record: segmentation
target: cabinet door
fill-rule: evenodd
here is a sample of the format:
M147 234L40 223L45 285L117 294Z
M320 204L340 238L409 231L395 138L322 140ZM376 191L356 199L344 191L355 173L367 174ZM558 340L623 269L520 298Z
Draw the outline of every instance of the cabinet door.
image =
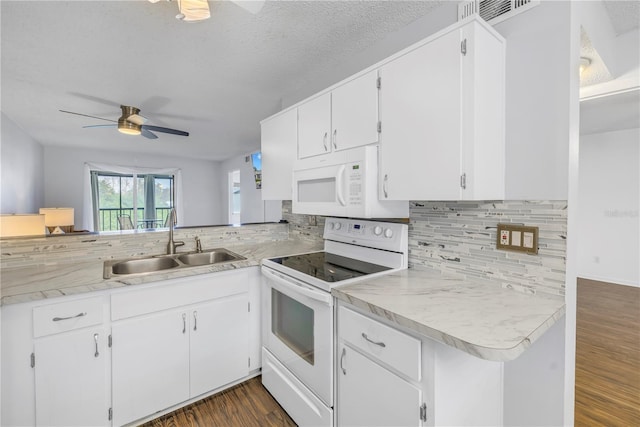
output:
M108 385L109 371L107 335L103 327L93 327L36 339L34 344L36 360L35 373L36 426L105 426L111 424L108 417L109 401Z
M337 415L338 425L345 426L421 426L420 407L422 403L422 394L421 390L342 343L338 347L338 378Z
M453 31L396 59L381 68L380 117L382 123L380 161L380 200L447 200L460 198L461 130L461 56L459 31Z
M334 150L342 150L378 142L378 94L377 81L378 75L377 70L368 73L338 87L332 91L332 101L331 105L332 117L332 131L331 140Z
M331 93L326 93L298 106L298 158L304 158L326 153L331 151Z
M292 196L292 180L293 164L297 157L297 109L292 109L261 123L262 182L262 200L290 200Z
M235 296L224 298L200 305L189 311L191 316L190 359L190 395L194 397L217 388L248 375L249 368L248 364L249 330L248 294L244 293Z
M112 347L113 425L121 425L131 422L189 399L189 320L186 312L173 310L117 322L112 327L113 343Z

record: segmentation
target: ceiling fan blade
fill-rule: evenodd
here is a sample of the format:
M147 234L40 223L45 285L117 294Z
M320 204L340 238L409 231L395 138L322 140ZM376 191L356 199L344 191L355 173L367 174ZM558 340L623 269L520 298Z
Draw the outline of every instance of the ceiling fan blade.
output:
M156 139L159 137L147 129L146 128L142 128L141 131L141 135L149 139Z
M147 122L147 118L141 115L137 114L133 114L129 116L128 116L126 120L137 125L142 125Z
M117 120L108 119L94 116L85 114L79 113L63 110L58 110L61 112L76 115L92 118L117 123Z
M83 128L87 128L104 127L115 127L118 125L116 124L105 124L103 125L91 125L83 126Z
M264 5L264 0L230 0L234 3L240 7L253 14L257 14L261 10Z
M148 125L143 125L141 126L143 130L149 130L158 132L162 132L176 135L185 136L189 136L189 133L187 132L174 129L163 127Z

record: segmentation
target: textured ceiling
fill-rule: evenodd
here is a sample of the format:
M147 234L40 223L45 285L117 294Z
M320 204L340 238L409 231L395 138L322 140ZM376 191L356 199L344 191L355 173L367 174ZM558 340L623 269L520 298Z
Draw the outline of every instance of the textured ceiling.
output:
M259 149L259 121L280 110L283 97L293 96L325 75L337 76L337 81L349 75L341 73L340 66L353 55L434 10L442 2L430 1L329 1L268 1L257 15L251 14L229 1L210 1L212 18L203 22L190 24L176 20L177 2L150 3L145 0L114 1L2 1L1 6L2 111L37 141L45 145L99 148L136 152L146 151L197 158L220 160ZM122 135L112 128L83 129L82 126L107 122L60 113L59 108L112 119L118 119L120 104L139 106L151 124L190 131L189 138L160 133L157 140Z
M640 1L636 0L628 0L618 1L606 0L604 3L611 22L617 35L623 34L627 32L638 28L640 24Z

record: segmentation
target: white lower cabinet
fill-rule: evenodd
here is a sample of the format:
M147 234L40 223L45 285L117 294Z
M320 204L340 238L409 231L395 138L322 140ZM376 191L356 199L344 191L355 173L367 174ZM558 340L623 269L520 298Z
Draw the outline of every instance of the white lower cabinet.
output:
M190 396L194 397L220 387L247 375L249 370L248 359L248 336L247 293L221 299L197 306L190 313L191 320L190 329Z
M418 339L381 323L346 307L340 303L338 307L338 341L336 367L337 387L336 420L338 426L413 426L434 425L428 422L428 410L431 406L432 374L432 350Z
M503 363L484 360L412 332L339 301L337 305L337 321L338 341L336 355L337 398L335 407L337 426L472 426L485 425L498 426L503 424Z
M113 391L114 425L122 425L149 415L178 403L189 399L189 336L186 313L180 309L118 322L112 326L113 345L112 352L113 362L112 385Z
M108 332L101 326L86 328L40 338L34 341L35 396L36 426L110 426L109 415L110 400L109 391L109 369Z
M167 285L150 289L148 294L142 290L112 296L112 316L125 318L112 322L112 355L113 419L114 425L122 425L136 421L222 387L249 375L249 309L248 276L246 270L197 277L171 282ZM154 298L141 304L141 300L146 295ZM209 297L214 299L202 302L195 301Z
M342 426L421 426L419 409L422 404L422 390L345 344L341 342L338 347L340 358L338 373L338 398L337 425Z
M257 373L260 366L260 274L258 266L228 271L198 275L73 296L3 306L0 313L2 320L1 372L2 382L0 426L119 426L147 419L160 411L172 410L248 378L250 373Z

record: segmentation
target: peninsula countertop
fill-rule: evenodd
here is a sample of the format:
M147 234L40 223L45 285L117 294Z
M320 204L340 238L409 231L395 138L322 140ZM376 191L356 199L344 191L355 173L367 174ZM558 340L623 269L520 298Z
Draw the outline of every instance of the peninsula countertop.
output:
M415 332L483 359L497 361L507 361L515 359L527 349L565 314L564 297L538 293L533 295L496 284L474 283L470 280L443 275L435 270L408 269L375 278L333 288L332 295L338 299Z
M225 248L246 258L245 260L202 266L115 277L103 279L103 260L69 262L50 265L44 264L32 266L1 269L0 274L1 305L13 304L103 290L112 289L164 280L255 266L259 266L262 259L279 256L322 250L323 242L313 242L297 239L291 239L251 244L224 245Z

